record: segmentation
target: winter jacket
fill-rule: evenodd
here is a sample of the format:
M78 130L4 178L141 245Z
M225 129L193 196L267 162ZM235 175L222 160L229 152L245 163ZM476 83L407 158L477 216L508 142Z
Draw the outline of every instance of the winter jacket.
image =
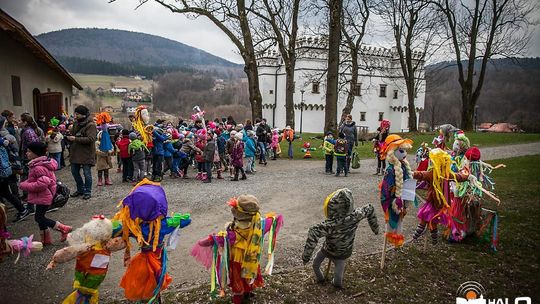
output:
M204 148L203 157L205 162L213 162L216 149L216 146L214 140L209 140Z
M195 161L200 162L204 162L203 152L205 148L206 144L206 140L197 140L196 144L195 145L198 149L195 156Z
M112 167L112 152L104 152L100 150L97 147L99 146L99 142L96 142L96 170L104 170L111 169Z
M47 151L50 153L61 153L62 149L61 142L64 136L60 133L56 133L55 137L53 138L48 134L45 139L45 140L47 144Z
M351 121L349 124L345 123L342 124L339 130L339 131L345 135L345 138L349 144L357 144L357 130L356 125L354 121Z
M90 165L94 166L96 161L95 152L95 143L97 139L97 128L92 117L88 116L84 121L75 121L72 128L71 133L75 138L70 147L69 159L72 164Z
M168 158L172 157L175 151L175 150L171 141L166 141L163 146L164 148L164 156L165 158L170 157Z
M248 137L246 141L245 148L245 157L255 157L256 151L256 147L255 140L252 138Z
M6 128L4 128L0 130L0 138L4 141L8 140L8 145L4 145L8 153L10 163L12 170L13 171L17 171L22 170L22 166L21 159L19 155L19 153L17 141L16 137L11 134Z
M272 135L270 127L266 124L263 125L261 124L260 123L256 130L256 135L258 139L259 142L267 143L267 141L271 140L271 137Z
M185 153L185 154L189 155L193 152L198 152L202 153L202 151L197 147L195 145L191 140L186 138L183 142L180 151Z
M234 145L232 150L231 157L231 164L235 167L243 167L243 159L244 147L244 143L241 141L237 141Z
M136 139L132 141L131 141L128 146L128 152L131 156L133 161L135 162L143 160L146 158L146 152L149 152L148 148L145 145L140 139Z
M334 154L337 158L339 156L343 157L346 156L347 152L347 148L348 144L347 140L343 139L339 138L341 139L337 139L334 144ZM343 146L345 147L345 151L343 152L339 152L338 149Z
M224 154L225 152L226 140L223 135L219 136L218 137L216 143L217 149L219 154Z
M235 145L235 141L233 139L229 139L226 143L225 148L225 153L229 155L232 155L234 146Z
M325 155L332 155L334 152L334 146L336 141L334 139L326 138L325 139L323 143L323 149L325 153Z
M128 158L130 157L129 148L130 142L129 138L125 137L122 138L116 142L116 146L118 147L120 158Z
M168 136L159 131L155 130L153 132L153 146L152 151L153 155L159 155L163 156L164 154L164 143L168 138Z
M42 205L49 205L52 203L56 189L56 177L54 172L57 168L57 164L56 161L45 156L41 156L32 160L28 164L29 168L28 179L19 184L20 189L28 192L28 202L33 204Z
M310 228L302 257L304 264L309 261L318 242L319 238L325 237L325 241L322 247L323 253L330 258L339 260L346 259L352 254L356 230L360 221L367 217L371 230L378 235L379 228L373 205L368 204L354 210L354 203L351 190L347 189L340 189L333 193L325 204L324 209L326 220Z
M283 140L290 142L294 141L294 130L290 129L289 130L285 129L283 132L282 136Z
M277 148L279 144L279 141L280 137L278 133L277 132L272 135L272 141L270 145L270 148Z
M20 147L19 151L22 158L26 160L27 145L33 142L38 142L40 141L38 136L35 130L30 127L26 127L21 130L20 137L21 138L20 143Z

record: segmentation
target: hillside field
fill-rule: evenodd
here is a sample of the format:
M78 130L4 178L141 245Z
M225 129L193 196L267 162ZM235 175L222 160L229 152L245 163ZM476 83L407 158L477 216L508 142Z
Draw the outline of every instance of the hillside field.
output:
M153 81L151 80L139 80L131 77L121 76L98 75L84 74L80 74L72 73L73 77L80 83L83 88L89 87L94 90L101 86L105 91L111 88L110 84L114 83L115 87L121 88L134 89L141 87L143 91L150 92Z

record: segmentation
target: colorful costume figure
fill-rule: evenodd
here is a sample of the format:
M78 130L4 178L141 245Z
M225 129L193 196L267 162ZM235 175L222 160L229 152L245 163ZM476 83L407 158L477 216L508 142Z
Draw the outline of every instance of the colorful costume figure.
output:
M91 221L85 224L80 228L69 234L68 239L69 246L56 251L47 269L52 269L59 263L64 263L72 260L76 258L75 271L75 279L73 285L74 291L64 299L63 304L87 303L92 304L99 302L99 295L98 288L105 278L108 268L111 253L125 248L126 244L122 238L112 236L119 232L121 227L118 221L112 221L102 216L94 216Z
M227 283L233 294L233 304L241 303L244 298L253 297L252 291L256 288L263 287L264 283L260 269L260 259L263 252L264 235L269 232L268 245L268 263L265 269L265 274L271 274L274 260L274 252L277 235L283 223L282 215L267 214L264 218L260 216L258 199L252 195L240 195L239 197L230 199L228 203L234 218L233 222L227 225L226 229L199 241L192 249L192 256L207 268L211 268L211 291L213 296L217 295L217 290L219 286L219 295L224 296Z
M458 131L460 131L459 129L450 124L444 124L439 127L439 135L433 139L433 140L432 144L437 148L444 150L446 150L446 144L449 142L451 134L453 134Z
M429 150L430 150L427 144L428 143L423 142L417 150L416 153L415 161L417 164L417 171L425 171L428 169L429 161Z
M384 177L379 186L380 190L380 199L383 211L385 215L386 227L385 240L397 247L401 246L404 241L404 236L402 232L402 222L405 215L409 202L402 199L403 186L405 181L412 178L410 165L406 158L407 154L406 150L412 148L413 141L409 139L403 139L398 135L392 134L387 137L381 150L382 158L388 160L388 165L385 171Z
M452 158L453 162L452 169L455 172L460 172L464 167L464 163L465 155L466 151L470 148L470 143L469 139L465 135L463 131L459 130L454 134L454 140L452 148Z
M391 125L390 121L386 120L381 120L380 126L377 130L377 134L371 139L373 142L373 151L375 154L377 161L377 170L375 175L383 174L386 166L384 154L381 153L381 150L387 137L389 134L389 130Z
M449 223L449 215L451 198L450 181L459 182L466 181L469 177L472 181L475 178L471 175L459 173L454 173L451 169L452 161L450 155L441 149L434 149L429 152L429 157L431 166L429 171L415 171L412 176L417 180L427 182L427 197L425 202L420 208L417 216L420 222L412 239L419 239L428 224L433 244L437 244L438 234L437 226L439 223L447 226Z
M142 105L137 107L135 113L135 117L132 123L133 127L140 135L141 139L148 148L152 148L152 138L153 126L149 124L150 116L148 110L145 106Z
M7 230L6 224L7 222L7 215L5 211L5 205L0 202L0 262L2 262L2 259L5 255L17 253L18 255L17 260L16 258L15 263L18 261L21 251L26 258L31 252L41 251L43 247L42 243L40 242L33 241L33 234L29 237L24 237L20 239L10 239L11 235Z
M491 225L491 229L487 230L492 232L492 236L491 241L493 250L496 250L497 242L497 228L498 216L496 212L492 210L482 208L482 200L485 195L498 202L498 198L492 193L495 184L489 174L495 169L506 166L501 164L494 166L481 161L481 151L476 147L472 147L467 150L462 161L464 172L468 172L476 178L473 182L465 181L461 183L456 188L452 199L451 212L451 220L449 224L449 229L448 240L457 242L461 241L467 236L475 234L480 237L486 232L486 228Z
M316 255L313 262L313 268L318 282L324 282L325 278L320 269L322 262L327 258L333 262L335 266L334 277L332 284L337 287L342 287L342 282L345 263L346 259L351 256L357 227L362 219L367 218L371 229L377 235L379 231L379 227L373 206L370 204L354 209L354 202L351 190L347 189L340 189L330 194L325 200L323 208L326 220L316 225L312 226L309 230L302 258L304 264L308 263L318 242L318 239L324 237L325 241L322 247Z
M150 304L159 297L160 292L166 288L171 283L172 279L167 273L167 257L164 241L165 235L172 234L169 240L177 238L179 229L191 224L190 214L175 214L171 217L167 217L168 207L168 202L164 191L158 183L151 182L145 178L134 187L129 195L124 198L120 204L121 210L113 217L122 222L122 237L127 244L124 260L127 267L126 271L119 284L124 290L126 298L131 301L146 301ZM130 259L129 242L129 237L135 238L141 250L136 256Z

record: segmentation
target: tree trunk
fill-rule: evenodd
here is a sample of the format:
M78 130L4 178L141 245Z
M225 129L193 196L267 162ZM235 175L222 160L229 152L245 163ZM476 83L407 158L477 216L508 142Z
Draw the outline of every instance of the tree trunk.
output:
M350 52L352 64L351 65L352 69L351 78L349 85L349 90L347 98L346 104L342 111L342 115L350 114L354 106L356 87L358 83L358 56L357 49L355 49Z
M467 82L462 90L462 104L461 121L460 128L465 131L473 131L473 121L474 109L476 101L473 97L471 93L472 85Z
M286 113L286 125L291 127L294 131L295 127L295 120L294 97L294 93L295 89L294 76L295 72L294 69L294 65L286 64L286 97L285 101Z
M339 56L339 50L341 38L341 24L342 2L341 0L330 0L329 7L330 7L328 51L327 83L326 94L325 119L325 132L331 131L333 132L337 132L337 111L338 89Z
M414 82L414 76L413 79L407 80L407 88L408 106L408 110L409 114L408 119L408 124L409 132L416 132L417 130L417 117L415 105L415 95L416 90Z
M252 114L251 116L253 122L257 118L263 118L262 109L262 96L260 92L259 85L258 73L256 63L254 66L248 67L246 66L244 70L248 78L248 83L249 99L251 106L251 110ZM255 62L255 59L252 60Z

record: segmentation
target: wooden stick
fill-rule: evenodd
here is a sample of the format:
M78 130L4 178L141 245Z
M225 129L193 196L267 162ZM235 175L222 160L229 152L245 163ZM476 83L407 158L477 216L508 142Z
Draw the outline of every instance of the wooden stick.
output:
M424 246L423 250L426 251L427 251L428 241L428 234L430 233L426 233L425 229L424 231Z
M328 279L329 274L332 261L331 259L328 259L328 262L324 277L325 277L325 280L329 280Z
M387 241L386 234L387 229L385 226L384 240L382 253L380 267L381 270L384 269L385 261L386 249L387 245Z

